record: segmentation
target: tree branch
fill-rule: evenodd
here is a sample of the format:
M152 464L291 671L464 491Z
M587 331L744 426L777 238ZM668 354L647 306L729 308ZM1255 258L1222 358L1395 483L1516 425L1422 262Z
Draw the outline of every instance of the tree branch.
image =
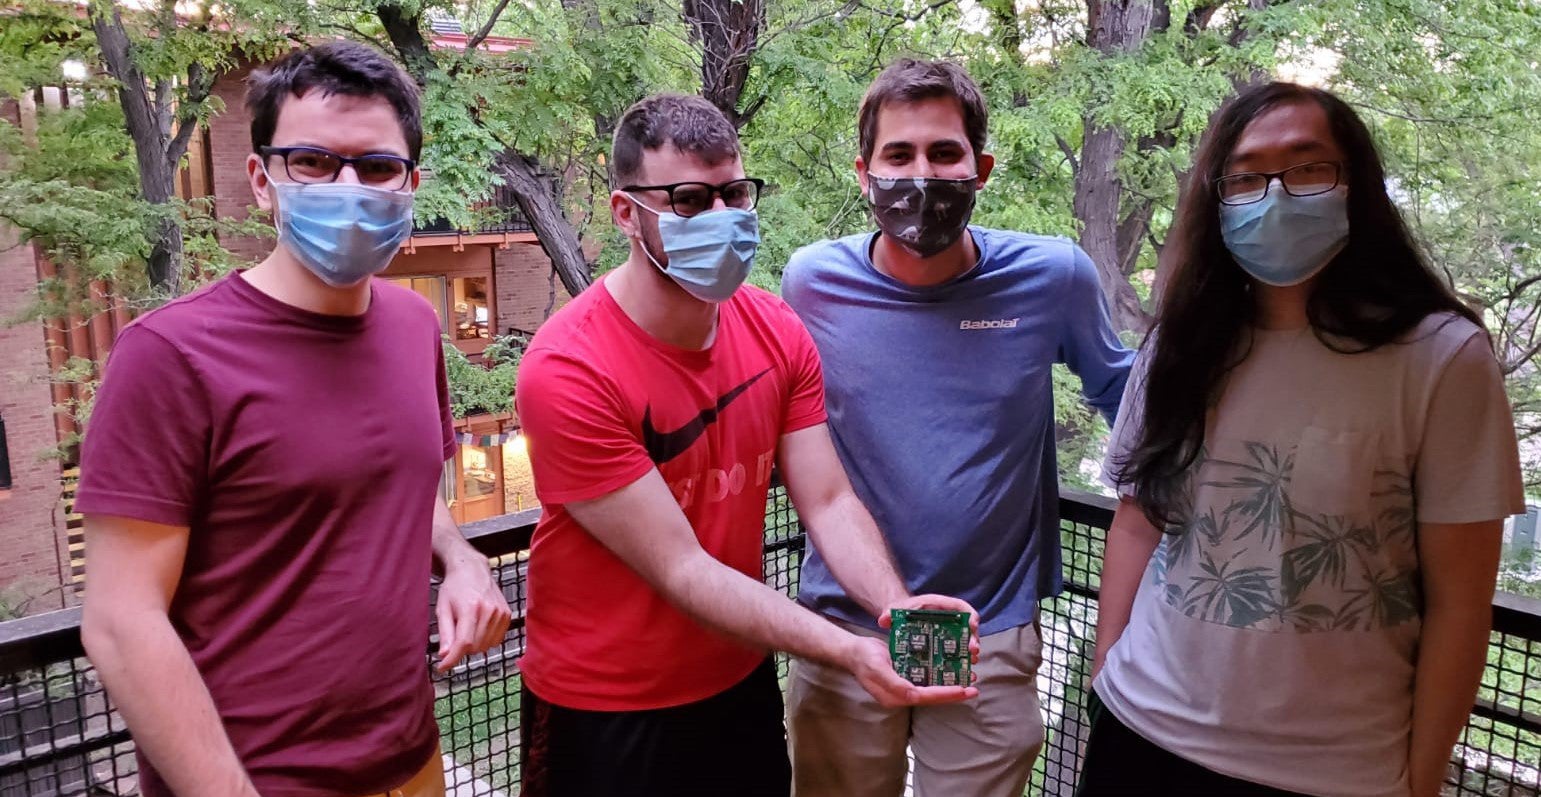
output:
M178 127L167 146L165 156L170 163L179 164L186 151L189 142L200 123L197 114L197 108L206 101L212 89L213 77L201 63L195 61L188 66L188 86L186 100L181 106Z
M1359 101L1350 101L1349 104L1384 115L1415 123L1454 125L1475 121L1486 121L1492 119L1492 115L1479 115L1459 116L1442 118L1422 117L1403 112L1392 111Z
M1056 133L1055 140L1061 151L1065 157L1072 170L1072 176L1078 175L1080 171L1080 164L1074 149L1063 137Z
M473 108L473 120L505 148L492 165L496 174L512 192L520 211L530 223L543 250L551 260L571 296L577 296L592 280L592 268L583 253L576 229L565 216L559 200L535 157L520 150L498 136L496 130L475 117ZM420 85L426 85L428 78L440 68L423 35L420 11L409 12L399 4L381 4L375 11L409 72Z
M509 4L509 0L498 0L498 2L483 25L467 42L465 46L465 53L469 53L481 45L489 35L502 14Z
M888 11L884 9L875 8L865 2L857 2L857 6L880 16L886 16L895 20L883 30L873 51L873 62L869 65L868 72L876 72L882 57L883 48L891 34L904 24L916 22L928 14L956 2L958 0L936 0L911 14Z
M1501 365L1501 370L1506 378L1530 362L1537 354L1541 354L1541 342L1526 349L1522 355L1512 360L1506 359Z
M388 51L393 48L389 43L381 40L361 30L354 25L331 22L323 22L318 26L324 30L332 30L344 32L363 42L370 44L382 51ZM286 36L295 43L308 46L312 42L303 35L291 33Z
M847 0L830 10L807 18L791 22L779 29L769 32L762 38L761 46L767 45L775 39L784 34L802 29L828 18L850 13L861 5L859 0Z
M1184 33L1190 37L1207 30L1210 22L1220 8L1225 5L1226 0L1208 0L1197 4L1189 11L1184 23Z
M744 111L739 114L739 122L741 126L747 126L752 119L768 100L768 95L761 94L747 106Z

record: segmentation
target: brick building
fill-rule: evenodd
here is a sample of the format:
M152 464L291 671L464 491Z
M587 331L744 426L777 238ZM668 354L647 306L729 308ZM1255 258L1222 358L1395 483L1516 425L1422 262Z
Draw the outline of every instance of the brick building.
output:
M74 582L82 571L77 523L67 515L65 496L69 457L47 456L74 428L53 408L71 394L49 377L72 355L102 362L128 314L120 305L95 317L67 319L52 327L34 322L0 326L0 500L0 612L26 601L28 612L59 608L75 600ZM537 240L506 193L491 201L499 220L478 230L457 231L442 223L421 224L383 276L417 290L439 309L446 333L473 361L495 335L533 331L569 298ZM534 501L514 418L505 416L462 424L468 441L446 471L446 490L458 519L464 521L508 512ZM245 218L253 204L244 166L251 148L249 122L243 101L248 64L219 78L213 91L226 105L193 144L180 186L184 197L210 196L221 217ZM16 246L16 232L0 224L0 319L13 319L34 299L37 282L52 268L31 246ZM55 89L40 89L30 97L0 105L4 120L27 127L27 114L47 111L46 97L69 99ZM237 256L256 263L274 247L274 238L231 237L220 242ZM434 37L439 46L454 46L465 37L449 33ZM489 42L494 49L523 46L522 40Z
M4 323L22 313L35 296L37 273L32 248L18 244L15 232L0 224L0 552L0 612L14 611L30 597L32 611L61 607L61 594L48 591L61 583L67 560L59 514L60 462L45 455L58 445L48 373L49 366L42 325ZM16 123L20 112L15 101L0 105L0 117Z

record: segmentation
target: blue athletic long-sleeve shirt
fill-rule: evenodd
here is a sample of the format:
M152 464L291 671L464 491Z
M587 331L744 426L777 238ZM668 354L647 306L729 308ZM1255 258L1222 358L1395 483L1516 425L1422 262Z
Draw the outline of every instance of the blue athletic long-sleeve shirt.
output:
M783 295L809 328L823 360L831 434L855 489L884 532L908 588L915 593L943 593L968 600L981 614L981 633L994 633L1032 622L1037 602L1062 589L1051 365L1063 361L1081 378L1086 400L1112 422L1134 357L1115 336L1093 262L1069 239L969 227L982 256L975 268L948 283L930 287L911 287L876 270L871 259L872 233L806 246L791 257L783 279ZM876 620L843 592L818 552L810 548L802 570L799 600L818 612L876 630Z

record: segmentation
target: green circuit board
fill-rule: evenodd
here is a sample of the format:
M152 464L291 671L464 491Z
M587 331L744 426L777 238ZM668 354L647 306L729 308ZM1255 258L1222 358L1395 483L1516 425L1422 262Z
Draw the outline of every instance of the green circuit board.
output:
M892 622L889 637L890 653L895 672L918 686L966 686L971 684L971 666L968 646L970 635L969 614L964 612L892 609L891 615Z

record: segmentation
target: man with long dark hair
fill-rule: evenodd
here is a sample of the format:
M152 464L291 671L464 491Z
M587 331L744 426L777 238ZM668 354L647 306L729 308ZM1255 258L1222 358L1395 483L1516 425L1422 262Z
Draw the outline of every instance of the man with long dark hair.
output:
M783 294L808 326L824 359L831 431L856 490L882 527L910 590L959 595L980 609L983 653L977 673L980 698L968 704L910 709L878 705L846 675L815 661L798 659L790 692L794 774L800 797L898 797L905 789L908 749L914 751L914 792L921 797L1019 797L1044 738L1035 682L1043 648L1037 629L1037 604L1061 591L1051 365L1065 361L1081 379L1087 400L1111 419L1121 397L1132 357L1112 331L1095 268L1083 250L1068 240L969 225L977 191L985 185L995 161L986 150L987 114L984 99L966 72L955 64L904 59L887 68L869 88L860 110L857 174L879 230L807 247L792 256L783 281ZM878 635L878 625L831 576L830 563L812 551L802 571L799 601L859 634Z
M1485 661L1503 517L1524 509L1515 433L1501 375L1478 317L1429 268L1396 211L1369 130L1345 103L1326 91L1274 82L1246 91L1220 111L1200 147L1166 251L1164 289L1110 448L1105 474L1122 498L1108 535L1097 638L1093 731L1080 787L1083 795L1331 795L1347 797L1437 797Z

